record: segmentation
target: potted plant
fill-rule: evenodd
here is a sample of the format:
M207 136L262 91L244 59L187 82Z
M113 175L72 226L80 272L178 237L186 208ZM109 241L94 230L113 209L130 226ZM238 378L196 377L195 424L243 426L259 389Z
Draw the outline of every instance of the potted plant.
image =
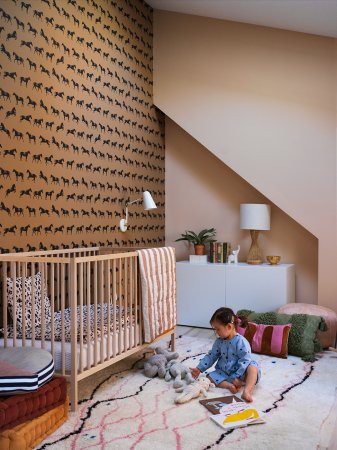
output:
M176 239L176 241L187 241L194 245L195 255L205 255L205 243L213 240L211 238L216 235L216 228L211 228L209 229L204 229L198 233L198 234L190 230L182 233L180 238Z

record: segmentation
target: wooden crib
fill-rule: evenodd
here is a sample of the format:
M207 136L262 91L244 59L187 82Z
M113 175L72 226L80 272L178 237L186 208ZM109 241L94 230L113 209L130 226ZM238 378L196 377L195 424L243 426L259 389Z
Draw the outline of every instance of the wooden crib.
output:
M20 253L0 255L0 271L2 283L0 302L0 325L1 331L0 346L40 347L49 351L53 355L56 373L65 376L70 383L71 408L76 411L78 400L78 382L100 370L147 347L152 342L165 336L171 335L171 345L174 350L176 316L175 303L175 261L172 260L170 284L171 299L169 305L161 304L167 301L163 292L155 289L157 305L148 313L144 308L140 278L139 263L140 254L136 251L114 253L96 248L88 248ZM152 249L155 254L166 249ZM144 328L144 314L147 315ZM144 330L150 326L151 330Z

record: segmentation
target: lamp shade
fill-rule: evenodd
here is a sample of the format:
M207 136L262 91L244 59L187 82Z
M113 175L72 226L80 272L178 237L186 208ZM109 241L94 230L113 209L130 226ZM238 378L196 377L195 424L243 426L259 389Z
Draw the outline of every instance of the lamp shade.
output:
M144 210L147 210L156 209L157 207L149 191L144 191L143 194L143 204Z
M270 230L270 205L264 204L240 204L240 229L257 230Z

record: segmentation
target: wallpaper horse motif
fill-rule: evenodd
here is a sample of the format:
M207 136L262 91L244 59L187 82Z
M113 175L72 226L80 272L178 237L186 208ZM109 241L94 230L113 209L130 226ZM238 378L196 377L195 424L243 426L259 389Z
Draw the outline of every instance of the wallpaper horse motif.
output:
M156 245L164 242L164 142L162 114L152 104L152 9L140 1L68 1L46 0L27 2L12 1L2 3L0 10L0 51L2 56L0 98L0 190L2 198L0 209L1 252L92 245L111 246ZM127 236L119 240L118 223L125 203L146 189L152 192L159 209L146 215L137 204L131 213L132 225Z

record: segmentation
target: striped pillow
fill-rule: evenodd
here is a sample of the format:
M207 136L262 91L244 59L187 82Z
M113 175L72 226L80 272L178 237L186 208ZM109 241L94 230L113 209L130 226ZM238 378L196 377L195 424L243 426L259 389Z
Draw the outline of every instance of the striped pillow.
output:
M253 352L281 358L287 358L288 354L288 340L291 324L281 325L271 325L257 324L253 322L248 322L246 329L238 326L238 333L244 336L249 342Z

